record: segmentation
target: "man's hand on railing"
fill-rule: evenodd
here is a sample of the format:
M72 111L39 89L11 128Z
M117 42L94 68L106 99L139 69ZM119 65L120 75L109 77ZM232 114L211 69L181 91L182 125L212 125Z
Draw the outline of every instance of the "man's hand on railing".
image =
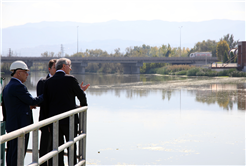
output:
M91 84L86 84L88 85L83 86L83 81L80 86L83 91L87 91L86 90L90 85Z

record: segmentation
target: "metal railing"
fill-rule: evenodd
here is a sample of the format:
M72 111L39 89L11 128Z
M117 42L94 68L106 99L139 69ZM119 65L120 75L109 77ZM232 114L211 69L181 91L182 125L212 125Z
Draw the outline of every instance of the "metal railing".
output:
M79 141L79 160L76 166L85 165L86 153L86 133L87 115L87 111L88 107L81 107L52 117L22 128L1 136L0 137L1 144L16 138L18 137L18 143L17 166L24 166L25 140L25 134L26 134L32 131L33 132L32 137L33 135L32 142L32 163L28 164L31 166L38 166L52 158L53 158L53 165L58 165L58 153L69 147L69 161L68 165L71 166L75 164L73 159L74 155L74 143L76 147L76 142ZM38 132L39 128L43 127L52 123L53 123L53 150L48 153L40 158L39 159L38 146ZM58 140L59 136L58 129L59 120L63 119L69 117L69 141L58 147ZM79 113L79 135L74 138L74 115Z

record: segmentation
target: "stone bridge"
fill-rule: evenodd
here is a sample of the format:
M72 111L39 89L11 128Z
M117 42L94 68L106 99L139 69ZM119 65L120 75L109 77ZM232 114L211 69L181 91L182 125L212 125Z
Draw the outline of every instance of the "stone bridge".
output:
M90 63L119 63L123 66L124 70L124 74L139 74L140 72L140 67L143 66L143 63L168 63L173 65L176 64L181 64L194 65L199 66L212 63L218 61L216 57L196 57L192 58L188 57L83 57L85 58L77 57L69 57L72 63L73 70L71 71L74 73L78 73L82 74L85 73L85 67L87 67L89 62ZM33 61L34 62L48 63L49 60L53 58L60 58L58 57L1 57L1 61L2 63L6 62L10 62L11 63L17 60L21 60L25 62L27 64L29 68L33 65Z

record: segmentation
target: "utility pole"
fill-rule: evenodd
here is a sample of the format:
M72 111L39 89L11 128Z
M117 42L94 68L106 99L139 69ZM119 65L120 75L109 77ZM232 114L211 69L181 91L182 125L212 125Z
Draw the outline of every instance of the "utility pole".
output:
M64 49L62 43L61 46L61 57L64 57Z
M9 57L13 56L12 55L11 52L11 48L9 48Z
M181 56L181 28L184 26L179 27L180 29L180 58Z

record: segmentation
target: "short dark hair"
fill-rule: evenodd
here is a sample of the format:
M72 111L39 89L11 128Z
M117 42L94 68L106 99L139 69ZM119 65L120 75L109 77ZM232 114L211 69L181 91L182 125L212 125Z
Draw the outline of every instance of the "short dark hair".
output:
M48 68L52 68L53 64L56 63L57 59L51 59L48 64Z

